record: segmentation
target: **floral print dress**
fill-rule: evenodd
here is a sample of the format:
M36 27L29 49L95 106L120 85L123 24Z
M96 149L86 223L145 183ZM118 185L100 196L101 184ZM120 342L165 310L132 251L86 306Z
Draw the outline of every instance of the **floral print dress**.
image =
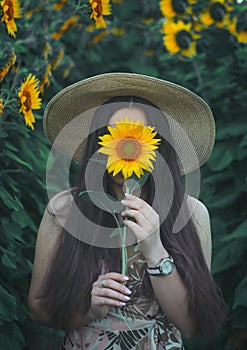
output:
M126 306L120 308L115 307L111 307L107 315L102 320L96 320L81 328L70 331L65 335L64 348L67 350L120 350L152 350L161 349L172 350L185 350L182 340L181 333L168 319L160 307L155 295L153 299L148 298L143 296L143 277L146 272L142 257L138 251L138 245L128 247L128 273L129 279L125 285L132 290L131 299L126 304ZM119 313L119 309L124 317L125 322Z

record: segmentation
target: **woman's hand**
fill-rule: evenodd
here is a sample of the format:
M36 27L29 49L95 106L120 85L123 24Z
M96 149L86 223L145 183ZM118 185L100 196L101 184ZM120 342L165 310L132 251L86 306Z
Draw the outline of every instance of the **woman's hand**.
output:
M120 307L124 306L126 302L130 299L127 295L131 295L131 291L120 282L125 282L128 280L121 274L113 272L110 272L103 275L100 275L97 280L93 283L93 287L91 293L91 312L98 318L104 318L107 313L112 306L116 306ZM103 279L104 281L104 287L100 284Z
M158 249L164 249L160 237L160 227L159 216L156 212L148 203L132 194L127 194L125 199L120 202L128 208L120 214L124 217L130 217L134 219L134 221L128 220L124 220L124 224L129 228L130 228L135 235L136 236L140 252L147 261L152 260Z

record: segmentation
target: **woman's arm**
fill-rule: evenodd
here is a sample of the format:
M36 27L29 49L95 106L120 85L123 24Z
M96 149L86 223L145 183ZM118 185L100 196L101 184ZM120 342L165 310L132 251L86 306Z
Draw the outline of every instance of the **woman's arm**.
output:
M123 216L129 216L134 218L136 222L130 221L124 221L126 225L134 232L138 240L140 240L139 245L140 250L145 258L148 266L153 267L157 265L161 258L169 257L169 254L161 242L158 227L158 214L145 202L134 196L130 196L122 203L130 208L123 213ZM170 276L150 276L151 283L157 298L162 309L167 316L186 337L190 337L194 335L196 327L188 312L188 307L187 290L175 266ZM206 207L198 201L199 205L194 207L194 211L193 216L199 219L201 222L198 227L203 226L210 235L210 226L208 213ZM210 264L211 254L209 254L209 250L211 247L206 246L206 251L205 255L208 256L208 264ZM151 236L149 232L153 232Z
M62 209L67 207L69 204L69 191L64 191L52 198L46 209L39 228L36 242L35 253L32 276L31 281L28 299L28 303L30 312L30 317L36 322L48 327L55 328L60 328L51 322L49 312L40 306L41 302L45 297L42 293L42 287L48 270L52 260L53 255L62 243L61 240L61 234L63 217L66 213ZM63 330L76 329L96 319L89 308L87 313L82 315L80 314L74 314L62 327ZM63 215L57 216L55 214L56 210Z
M92 313L91 308L84 314L74 313L72 314L70 319L63 323L63 325L59 327L52 322L50 321L49 312L43 308L39 306L41 299L38 299L34 300L29 300L29 304L30 316L33 321L42 325L50 328L61 329L65 331L76 329L80 328L86 325L95 320L96 320L97 317Z

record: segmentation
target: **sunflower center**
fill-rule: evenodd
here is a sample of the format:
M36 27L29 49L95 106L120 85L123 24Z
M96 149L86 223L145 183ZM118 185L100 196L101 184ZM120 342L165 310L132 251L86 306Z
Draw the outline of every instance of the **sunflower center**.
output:
M188 49L190 46L192 40L192 36L191 35L188 31L184 30L180 30L176 35L176 39L178 46L184 49Z
M139 142L135 139L131 138L123 138L125 139L121 139L117 147L117 153L120 158L127 160L134 160L138 158L141 153L141 146Z
M94 0L92 3L93 13L96 18L98 18L102 16L103 12L102 0Z
M222 21L224 18L226 11L225 6L218 2L214 3L213 3L210 8L210 13L213 19L217 21Z
M187 2L188 1L178 0L172 0L172 7L176 13L180 14L184 14L186 10Z
M5 5L9 7L8 8L6 12L7 17L8 15L8 20L9 20L13 19L14 15L13 2L14 1L9 0L5 0Z
M31 110L31 96L29 92L28 91L24 91L23 94L24 98L23 101L24 99L23 105L25 106L26 110L27 111Z

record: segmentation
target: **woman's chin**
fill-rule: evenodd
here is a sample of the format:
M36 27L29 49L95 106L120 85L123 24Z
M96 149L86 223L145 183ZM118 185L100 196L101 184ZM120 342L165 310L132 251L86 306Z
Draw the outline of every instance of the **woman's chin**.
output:
M119 185L123 185L124 183L124 177L122 173L121 172L119 173L118 174L114 176L111 174L109 175L111 180L115 183Z

